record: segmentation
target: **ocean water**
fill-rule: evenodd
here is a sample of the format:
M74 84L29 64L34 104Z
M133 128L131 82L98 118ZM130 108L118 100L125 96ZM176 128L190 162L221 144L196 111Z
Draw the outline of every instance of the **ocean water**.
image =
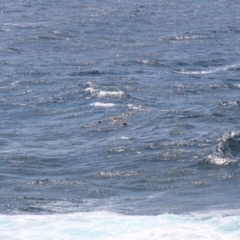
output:
M80 0L38 1L23 0L15 2L3 0L0 7L0 69L0 161L0 239L208 239L238 239L240 235L240 193L238 189L240 182L240 59L239 55L240 33L239 0L206 1L168 0L130 1L118 0L108 1Z

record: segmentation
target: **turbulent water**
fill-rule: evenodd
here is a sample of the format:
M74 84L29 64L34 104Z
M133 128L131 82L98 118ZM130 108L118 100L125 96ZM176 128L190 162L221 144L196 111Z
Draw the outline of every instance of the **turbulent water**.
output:
M79 236L83 239L108 239L125 238L119 232L119 225L130 239L166 239L207 237L196 226L210 227L213 232L209 239L223 232L223 239L237 239L240 234L239 193L240 175L240 97L240 59L239 55L240 33L239 0L209 1L155 1L128 1L120 0L108 1L80 0L62 1L31 1L23 0L15 2L3 0L0 7L0 40L0 105L0 157L1 161L0 176L0 228L4 230L0 234L5 239L16 239L14 233L25 228L22 224L28 224L34 232L40 223L39 231L47 231L49 226L71 224L75 225L60 235L58 229L48 236L50 240L54 234L59 240ZM186 227L186 232L171 231L171 226ZM169 233L155 231L161 224L165 225ZM83 232L74 230L77 218ZM22 239L33 236L22 232ZM129 224L135 227L128 229L121 224ZM149 229L145 223L152 223ZM99 230L93 234L93 227Z

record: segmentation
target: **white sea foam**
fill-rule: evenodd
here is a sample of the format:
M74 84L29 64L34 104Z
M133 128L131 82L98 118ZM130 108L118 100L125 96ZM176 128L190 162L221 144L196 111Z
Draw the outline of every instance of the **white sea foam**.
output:
M124 94L124 92L120 91L106 91L98 90L92 87L87 88L85 90L86 92L90 92L93 95L95 95L99 97L122 97Z
M240 88L240 84L233 84L234 87L239 88Z
M236 160L231 159L217 156L215 155L209 155L207 158L208 162L212 164L221 166L222 165L226 165L232 162L236 162Z
M173 40L184 40L199 39L205 39L209 37L202 35L178 35L180 36L176 36L170 39Z
M136 60L137 63L141 63L147 65L152 65L157 64L157 62L153 60L147 60L140 59Z
M116 104L112 103L108 103L94 102L96 103L92 103L91 106L98 107L107 108L111 108L116 106Z
M107 96L116 97L120 97L124 95L124 92L120 91L99 91L98 94L99 97L109 97Z
M86 92L90 92L91 94L95 94L99 91L91 87L88 88L85 89Z
M183 74L200 75L210 74L215 73L222 71L226 71L235 69L240 67L240 64L231 64L233 65L228 65L219 67L209 68L208 70L196 71L191 71L183 69L180 71L175 71L175 72Z
M220 103L224 106L230 105L235 106L239 106L240 104L240 102L238 101L223 101Z
M123 136L122 135L121 140L129 140L131 138L129 137Z
M92 240L110 240L114 239L118 240L127 239L136 240L191 239L206 239L233 240L240 239L240 215L236 213L220 213L222 212L201 213L189 215L177 215L167 214L155 216L128 216L107 212L90 212L86 213L80 213L61 215L0 215L0 239L37 240L64 239L73 240L71 239Z
M138 105L129 104L126 106L130 109L138 111L143 110L142 106Z

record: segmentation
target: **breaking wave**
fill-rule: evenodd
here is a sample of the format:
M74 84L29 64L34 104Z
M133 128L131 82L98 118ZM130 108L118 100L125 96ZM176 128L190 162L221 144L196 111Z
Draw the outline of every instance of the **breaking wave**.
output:
M240 219L239 213L235 213L231 215L221 212L197 213L189 215L179 215L167 214L155 216L126 216L114 213L101 211L103 212L78 213L63 215L22 215L18 216L0 215L0 235L1 239L63 239L87 239L96 240L125 239L142 240L147 239L151 240L162 239L168 240L169 239L239 239L240 235L240 227L239 223ZM16 232L19 237L16 238Z
M212 155L209 155L205 161L212 164L221 165L228 165L226 164L237 162L240 158L240 132L233 132L235 131L225 134L221 137L220 142L215 148Z

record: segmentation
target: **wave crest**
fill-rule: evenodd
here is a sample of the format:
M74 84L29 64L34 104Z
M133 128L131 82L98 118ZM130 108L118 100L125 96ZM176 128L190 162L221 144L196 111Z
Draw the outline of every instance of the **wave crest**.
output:
M220 142L215 148L213 154L208 156L206 160L206 162L213 164L220 165L228 165L226 164L237 162L240 158L240 132L233 132L235 131L225 134L221 137Z

